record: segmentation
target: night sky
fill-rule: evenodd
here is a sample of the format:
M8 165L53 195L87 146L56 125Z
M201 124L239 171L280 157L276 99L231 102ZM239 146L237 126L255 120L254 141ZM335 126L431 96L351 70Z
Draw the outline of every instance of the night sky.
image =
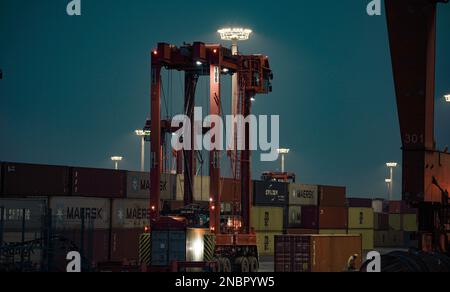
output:
M250 41L240 44L242 53L262 53L269 56L275 77L272 94L258 97L254 105L254 114L278 114L281 118L281 145L292 149L287 162L287 169L296 173L301 183L346 185L350 196L386 196L385 178L389 175L384 163L391 160L401 162L401 144L396 107L385 17L370 17L365 13L368 0L322 1L219 1L82 0L82 17L70 17L66 15L67 0L0 0L0 66L4 76L0 83L0 160L7 161L111 168L110 155L122 155L126 158L121 167L131 170L139 170L140 144L133 130L142 127L150 108L150 52L159 41L179 45L185 42L199 41L216 43L220 41L216 31L219 27L236 25L249 27L255 32ZM450 5L439 5L436 100L437 142L440 147L450 144L450 105L444 102L442 96L450 90ZM174 76L173 88L166 87L173 97L164 112L178 113L181 102L181 76ZM255 179L265 170L279 170L279 163L262 163L255 159L253 173ZM206 100L207 82L201 79L198 92L199 103ZM396 170L396 196L400 196L401 171ZM230 89L223 91L224 104L228 102Z

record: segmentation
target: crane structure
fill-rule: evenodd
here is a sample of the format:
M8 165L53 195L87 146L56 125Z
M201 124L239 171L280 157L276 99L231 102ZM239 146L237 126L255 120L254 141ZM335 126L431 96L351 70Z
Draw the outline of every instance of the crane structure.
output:
M272 91L271 81L273 77L268 57L261 55L244 55L233 53L230 49L218 44L207 44L198 42L179 47L165 43L159 43L151 55L151 120L150 125L152 136L151 142L150 201L150 210L151 228L167 224L167 218L161 216L160 188L158 183L163 172L163 153L164 137L166 133L174 133L177 129L172 128L170 121L161 120L161 99L162 69L173 70L184 72L185 77L184 96L184 114L194 122L194 112L196 89L199 78L203 76L209 77L210 92L209 101L210 115L219 116L223 115L221 90L222 76L236 74L239 84L239 112L245 118L251 114L251 100L258 94L267 94ZM256 237L251 228L250 214L252 202L251 179L251 153L249 149L250 126L247 122L242 130L245 135L245 150L240 151L239 172L238 178L241 182L241 222L231 231L225 232L221 226L221 189L220 185L221 171L221 151L217 150L210 151L209 158L209 170L210 180L209 233L213 235L215 239L214 256L217 261L225 261L225 266L233 265L237 259L253 266L257 265L257 256ZM177 154L177 173L181 173L181 162L184 166L184 204L188 205L193 203L193 182L195 174L195 150L186 149ZM203 133L209 132L215 125L211 125L211 129L203 128ZM191 126L194 134L194 125L192 121Z
M446 151L437 150L434 133L435 81L436 37L436 21L437 3L448 3L448 0L385 0L390 45L402 141L403 159L403 169L402 190L403 200L408 202L412 206L417 207L421 249L427 251L449 253L450 216L449 201L450 177L450 154Z

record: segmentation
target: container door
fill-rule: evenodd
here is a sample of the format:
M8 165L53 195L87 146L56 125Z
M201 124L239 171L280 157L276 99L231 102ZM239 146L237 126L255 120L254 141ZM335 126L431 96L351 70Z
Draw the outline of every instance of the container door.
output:
M174 261L181 262L187 261L186 260L186 233L183 231L171 231L169 234L169 244L170 242L169 249L168 259L169 264Z
M168 258L169 238L169 233L165 231L154 231L151 236L152 242L152 266L168 266L169 264Z

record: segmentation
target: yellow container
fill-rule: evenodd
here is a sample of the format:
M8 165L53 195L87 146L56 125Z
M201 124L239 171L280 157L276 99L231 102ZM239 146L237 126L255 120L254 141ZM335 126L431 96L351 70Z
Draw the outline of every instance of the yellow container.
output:
M349 208L348 210L349 214L348 221L349 226L348 224L349 229L373 229L374 227L374 212L372 208Z
M389 226L390 230L401 231L402 229L402 215L400 214L390 214L389 217Z
M417 232L418 230L417 214L406 214L401 217L403 217L402 219L403 231L410 232Z
M260 256L274 256L275 244L275 236L284 234L281 232L257 232L256 234L257 238L257 242L258 252Z
M252 227L257 231L282 231L283 229L284 210L280 207L252 207L251 217Z
M363 250L373 250L374 248L374 235L375 237L374 230L372 229L349 229L348 232L349 235L361 235L362 239Z
M195 176L194 179L193 189L194 201L199 202L208 202L210 199L210 177L206 176ZM176 183L176 198L179 202L184 200L184 182L185 178L184 175L177 175L173 177L175 177Z
M329 230L323 229L319 231L319 234L322 235L345 235L347 234L347 230Z

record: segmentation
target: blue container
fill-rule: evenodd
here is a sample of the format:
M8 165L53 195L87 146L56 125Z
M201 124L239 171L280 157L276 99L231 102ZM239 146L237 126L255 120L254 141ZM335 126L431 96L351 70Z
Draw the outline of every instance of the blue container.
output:
M152 266L165 267L169 266L173 262L182 262L186 261L186 231L164 231L154 230L151 235L152 241Z

